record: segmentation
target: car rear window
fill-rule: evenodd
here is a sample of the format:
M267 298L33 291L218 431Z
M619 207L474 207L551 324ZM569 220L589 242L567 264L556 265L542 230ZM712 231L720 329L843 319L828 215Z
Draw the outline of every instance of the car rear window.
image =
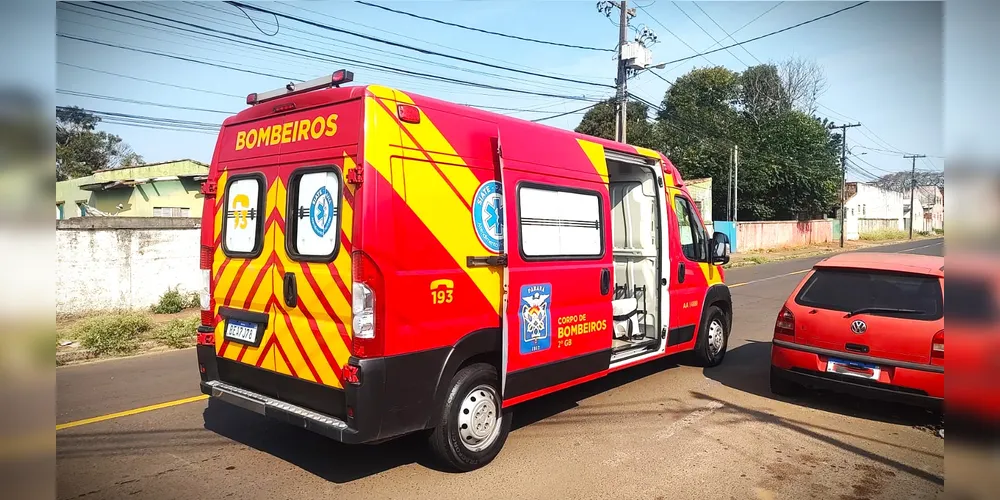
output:
M817 269L803 286L796 298L796 303L808 307L848 312L856 311L866 308L880 308L919 311L919 313L908 313L877 311L865 312L869 314L921 320L936 320L943 316L943 301L940 283L937 277L869 270L829 269Z

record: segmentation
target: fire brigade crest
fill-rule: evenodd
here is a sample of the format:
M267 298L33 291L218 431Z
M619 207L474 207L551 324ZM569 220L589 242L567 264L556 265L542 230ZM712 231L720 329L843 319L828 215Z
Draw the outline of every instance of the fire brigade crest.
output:
M474 228L478 238L484 247L494 253L502 252L503 224L503 201L500 183L492 180L481 184L474 196L472 211Z
M536 284L521 286L519 314L520 324L520 353L525 354L546 350L551 346L551 318L549 312L551 301L551 284Z

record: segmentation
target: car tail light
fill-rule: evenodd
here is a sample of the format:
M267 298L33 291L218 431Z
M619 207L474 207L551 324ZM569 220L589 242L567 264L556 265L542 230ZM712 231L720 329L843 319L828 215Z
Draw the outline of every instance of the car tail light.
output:
M932 360L944 360L944 330L942 329L936 333L933 337L931 349L931 356Z
M382 274L371 257L362 251L354 251L352 257L352 266L353 282L352 291L353 335L352 350L355 357L362 358L377 357L383 355L385 341L384 328L385 308L384 285Z
M776 320L774 330L774 335L781 335L794 336L795 324L794 314L787 307L783 307L779 313Z

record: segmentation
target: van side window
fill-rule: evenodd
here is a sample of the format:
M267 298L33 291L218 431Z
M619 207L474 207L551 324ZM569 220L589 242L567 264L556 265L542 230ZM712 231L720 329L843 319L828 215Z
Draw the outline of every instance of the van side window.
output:
M339 248L341 221L341 176L339 171L331 168L311 169L293 173L289 183L288 231L286 236L290 256L299 260L317 260L328 261L334 259Z
M685 197L677 196L675 199L675 210L678 221L679 229L679 237L683 254L690 260L701 262L707 262L707 248L706 244L707 236L689 201Z
M600 258L604 253L604 235L601 196L597 192L531 184L518 186L518 217L521 251L526 260L540 260L556 258L574 258L581 259Z
M232 257L255 257L262 249L261 224L264 179L259 175L243 176L234 175L228 183L226 190L223 249L225 254Z

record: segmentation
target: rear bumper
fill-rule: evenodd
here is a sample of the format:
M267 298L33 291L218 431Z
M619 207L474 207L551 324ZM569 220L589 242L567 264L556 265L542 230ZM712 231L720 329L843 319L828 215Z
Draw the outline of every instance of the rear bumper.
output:
M363 438L356 430L349 427L347 423L340 419L285 402L217 380L201 381L201 391L214 398L274 419L313 431L341 442L350 444L364 442Z
M863 357L849 354L835 353L822 349L775 340L772 344L771 355L772 376L780 377L800 385L856 395L863 398L893 401L911 405L937 409L943 407L944 387L944 376L943 367L900 362L867 357L857 360L876 364L883 368L878 381L825 372L825 367L830 356L851 359Z
M405 355L359 360L351 357L349 363L358 368L359 384L348 384L342 389L311 382L216 356L215 346L198 345L197 354L201 377L200 390L211 397L296 426L302 427L345 443L375 443L426 428L431 420L438 377L431 375L441 371L449 351L440 349Z

